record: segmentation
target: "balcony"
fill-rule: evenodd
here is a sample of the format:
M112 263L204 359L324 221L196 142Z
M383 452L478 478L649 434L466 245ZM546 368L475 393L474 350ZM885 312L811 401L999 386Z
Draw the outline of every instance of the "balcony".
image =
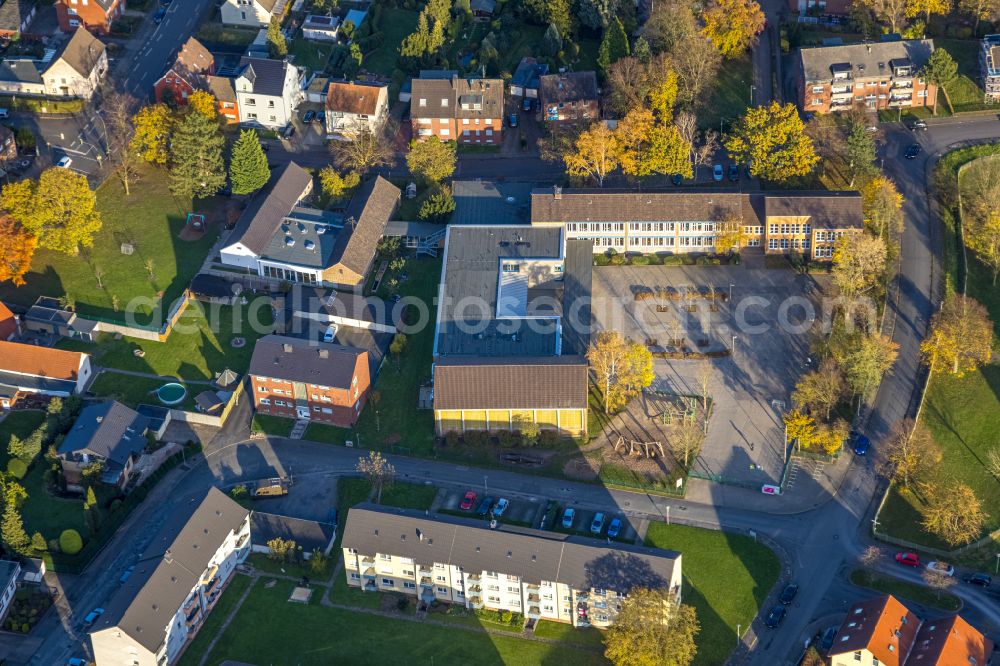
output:
M473 595L468 598L469 604L472 608L479 609L483 608L483 604L481 596L477 595Z
M365 582L363 586L363 590L367 592L377 592L378 590L376 583L373 580Z
M432 567L423 565L418 566L418 572L421 574L430 575L432 572Z
M209 583L205 588L205 594L209 595L215 592L219 588L221 580L219 576L215 576Z
M912 100L908 98L906 99L889 99L888 106L893 108L900 107L907 107L912 106Z
M837 92L831 94L831 101L833 102L850 101L853 96L853 92L849 90L846 91L837 93Z
M374 565L375 561L374 557L368 556L364 556L361 560L362 564L365 565Z
M482 589L480 585L474 585L469 588L469 592L474 593L472 594L478 593L482 591Z
M434 586L432 578L428 576L423 576L420 581L420 586L429 588Z
M468 576L468 580L473 581L477 581L477 582L481 580L481 575L479 574L469 574Z
M540 601L540 596L537 594L532 593L528 595L528 601L536 603Z
M188 615L197 609L200 609L200 600L197 594L184 604L182 608L185 614Z
M374 567L369 567L363 572L363 576L370 578L375 578L376 576L376 571Z
M250 535L248 531L240 538L236 545L236 549L239 550L243 548L250 540Z
M529 606L526 616L536 618L540 616L540 610L539 606L535 605L536 606Z
M532 590L536 591L540 589L538 585L534 584L527 584L526 586L528 590Z

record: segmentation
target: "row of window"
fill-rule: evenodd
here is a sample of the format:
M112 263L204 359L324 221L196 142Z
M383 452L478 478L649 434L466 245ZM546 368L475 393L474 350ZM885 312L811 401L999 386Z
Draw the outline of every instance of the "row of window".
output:
M855 102L863 102L874 103L876 99L880 100L884 100L888 99L888 95L883 93L877 95L871 94L863 96L859 95L854 98ZM911 100L911 95L898 95L894 94L891 101L906 100ZM823 106L826 100L819 98L815 98L811 101L813 106ZM921 90L917 92L917 98L928 98L928 90ZM844 103L850 103L846 101Z
M769 239L769 243L768 246L770 250L775 250L780 249L785 250L794 249L798 250L799 249L808 250L811 242L807 239L791 239L783 238L781 239Z
M816 231L816 237L817 241L834 241L838 240L844 236L848 232L842 231Z
M716 230L716 222L693 222L628 222L628 230L636 232L711 232ZM572 232L618 232L625 231L625 222L567 222L566 230Z
M313 406L312 409L314 413L320 413L328 415L332 415L332 408ZM295 407L294 403L288 402L281 400L274 400L274 406L279 407L286 407L291 408ZM273 402L267 398L261 398L258 403L263 406L270 406Z
M768 227L768 233L772 235L777 234L809 234L811 231L811 224L770 224Z

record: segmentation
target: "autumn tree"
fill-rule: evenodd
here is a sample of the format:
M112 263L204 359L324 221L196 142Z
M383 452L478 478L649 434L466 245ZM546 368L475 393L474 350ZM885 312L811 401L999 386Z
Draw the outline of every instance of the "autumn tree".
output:
M813 447L828 455L832 455L841 449L843 443L849 435L850 427L848 423L842 419L838 419L830 423L821 423L817 424L814 436L812 442Z
M946 297L939 310L932 318L928 335L921 345L921 350L932 371L940 365L950 367L951 373L959 377L989 362L992 354L993 328L986 308L976 300L966 296L953 293Z
M239 137L232 147L230 161L230 181L233 194L241 195L250 194L266 185L270 177L270 170L258 136L255 130L245 129L240 132Z
M706 100L705 92L716 78L721 67L722 55L710 40L700 33L686 35L671 53L671 61L678 75L679 81L679 100L684 103L697 106L703 105Z
M974 17L975 21L975 27L972 35L979 35L980 21L997 21L1000 17L1000 0L958 0L958 9Z
M793 409L783 414L783 419L787 441L795 443L798 449L804 449L808 450L813 444L816 438L816 424L815 420L812 416L797 409Z
M732 59L738 57L756 43L758 34L764 29L766 21L764 12L756 0L714 0L713 4L701 13L701 18L704 24L702 31L715 45L723 56Z
M692 172L689 156L691 148L683 139L675 126L657 121L650 109L636 108L631 111L620 122L613 133L617 150L617 159L624 173L631 176L647 176L653 174L669 174L678 173L691 178Z
M878 21L889 25L891 33L898 33L906 15L907 10L910 0L856 0L855 6L865 8L872 13Z
M952 113L954 112L948 92L948 87L958 78L958 68L957 64L950 54L943 48L935 48L919 75L938 88L944 95L947 104ZM937 112L937 97L935 96L933 108L934 116ZM925 0L933 3L936 0Z
M685 470L689 470L694 458L696 458L705 439L706 433L704 427L699 421L691 419L685 419L677 426L669 437L668 444L673 454L682 464Z
M845 354L842 365L848 385L855 394L859 396L859 400L871 397L878 387L883 376L890 371L897 357L899 345L891 340L888 336L877 334L861 335L856 342L856 346Z
M731 254L736 253L742 248L746 241L746 235L744 232L744 222L741 216L729 213L720 220L715 223L716 236L714 241L715 245L715 251L720 254L727 253Z
M696 640L700 627L695 610L692 606L676 603L670 590L664 587L655 589L633 588L622 601L620 611L604 636L605 656L614 666L687 666L692 662L697 652Z
M808 373L801 378L792 394L792 399L795 404L808 410L822 413L825 420L829 420L832 411L844 397L846 392L846 385L843 373L834 358L827 358L822 361L818 369Z
M902 211L903 197L898 191L893 181L885 176L879 175L865 183L861 189L863 216L867 228L877 236L883 238L888 246L891 237L903 232L903 218Z
M840 289L840 293L845 297L853 300L877 286L886 269L887 253L886 243L882 238L861 233L844 235L836 244L833 254L833 283Z
M366 126L350 136L350 140L342 141L336 140L330 142L330 150L336 164L342 169L356 172L361 176L366 175L370 170L385 166L392 166L395 161L395 149L393 143L394 137L398 126L392 122L386 122L380 127L373 130Z
M177 196L188 198L203 198L215 195L226 183L226 173L223 152L225 141L218 124L198 112L187 115L181 122L174 133L170 143L170 190Z
M598 386L603 395L605 412L610 414L624 407L626 403L643 389L651 385L654 378L652 355L645 346L628 340L616 331L601 331L591 345L586 356L595 374Z
M202 90L196 90L187 98L187 104L190 111L202 114L212 120L218 120L218 105L215 97L209 92Z
M923 14L925 25L929 23L932 14L937 14L944 15L951 12L952 4L951 0L907 0L906 9L906 17L917 17Z
M881 562L884 556L884 554L878 546L872 545L867 546L859 557L859 560L864 567L869 568L873 568Z
M987 452L985 466L987 470L991 474L998 479L1000 479L1000 447L994 447Z
M455 172L457 157L457 147L454 141L443 141L436 136L431 136L421 141L414 140L411 144L406 159L409 170L415 176L428 185L440 183L451 176Z
M169 156L169 140L173 122L171 111L165 104L155 104L142 107L136 114L133 121L134 133L131 142L131 148L144 161L154 164L163 165L167 163Z
M934 590L939 601L942 593L958 583L954 577L943 571L935 569L925 568L922 572L922 578L925 584Z
M360 457L356 466L356 470L368 478L375 493L375 498L376 504L380 502L383 489L391 484L395 476L395 467L390 463L377 451L370 451L368 457Z
M577 137L572 150L564 154L563 158L568 174L575 177L594 179L602 188L605 179L613 170L619 166L619 150L618 141L613 131L608 128L603 122L597 122Z
M929 498L923 513L922 527L929 532L941 538L953 547L967 544L979 537L982 532L988 516L982 507L980 500L969 486L956 480L950 482L932 485L924 483L922 489L924 494Z
M734 125L732 134L726 137L724 144L731 158L738 163L748 163L753 176L775 181L783 181L810 173L819 160L811 140L804 132L804 125L794 104L782 105L773 101L770 106L753 107Z
M125 93L111 92L105 98L101 108L101 114L105 121L107 146L110 165L122 184L126 196L130 196L130 187L138 177L136 168L139 156L132 146L134 133L133 118L136 114L138 103L134 97Z
M89 247L93 244L93 238L102 226L101 214L95 210L96 198L84 175L67 169L51 168L42 173L38 181L27 179L4 186L0 195L0 207L5 208L26 233L38 238L38 246L72 255L78 254L80 246Z
M612 63L630 55L629 39L621 22L616 15L611 21L606 29L598 51L597 63L602 73L607 73Z
M904 419L893 424L883 444L885 471L894 482L902 484L904 488L911 489L911 484L922 480L927 472L933 469L942 459L941 453L927 429L912 419Z
M328 197L335 199L339 199L345 196L360 184L360 178L356 172L351 171L342 176L333 166L328 165L320 170L319 176L321 191Z
M992 269L994 286L1000 271L1000 159L992 158L985 158L976 161L968 170L961 180L963 212L963 237L969 249L973 250L981 261Z
M3 214L0 218L0 283L10 280L16 286L22 286L25 282L23 276L30 270L32 260L37 243L37 238L29 233L9 216Z

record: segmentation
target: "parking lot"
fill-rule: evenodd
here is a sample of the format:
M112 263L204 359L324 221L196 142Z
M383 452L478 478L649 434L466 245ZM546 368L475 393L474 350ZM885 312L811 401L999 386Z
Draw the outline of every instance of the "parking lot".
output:
M717 480L751 486L780 483L784 464L784 431L781 412L790 405L790 395L800 375L808 368L810 332L824 320L818 299L822 290L814 278L785 269L750 268L746 266L639 266L595 267L593 287L595 321L597 330L617 330L630 339L667 354L683 348L715 357L699 360L656 358L654 362L655 380L652 389L667 393L700 396L702 367L711 366L708 392L713 402L709 429L693 470ZM680 294L695 290L703 294L714 288L714 298L636 300L636 292L671 289ZM640 413L629 420L637 427L636 440L645 438L654 414ZM610 427L630 427L624 419L614 419ZM617 437L618 432L605 433L605 437Z

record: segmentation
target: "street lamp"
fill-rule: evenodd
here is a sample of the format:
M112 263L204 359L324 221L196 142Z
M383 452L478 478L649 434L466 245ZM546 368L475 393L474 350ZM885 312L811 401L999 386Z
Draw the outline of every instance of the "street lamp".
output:
M733 334L732 339L732 343L731 350L732 354L735 354L735 347L737 340L737 336Z
M741 641L741 624L737 623L737 645L739 645Z
M485 494L488 495L488 476L484 474L484 482Z
M732 299L732 292L734 285L735 284L731 283L729 285L729 300L731 303Z
M755 87L752 83L750 86L750 107L754 106L754 97Z
M996 558L997 563L996 565L995 574L1000 574L1000 553L997 553Z

